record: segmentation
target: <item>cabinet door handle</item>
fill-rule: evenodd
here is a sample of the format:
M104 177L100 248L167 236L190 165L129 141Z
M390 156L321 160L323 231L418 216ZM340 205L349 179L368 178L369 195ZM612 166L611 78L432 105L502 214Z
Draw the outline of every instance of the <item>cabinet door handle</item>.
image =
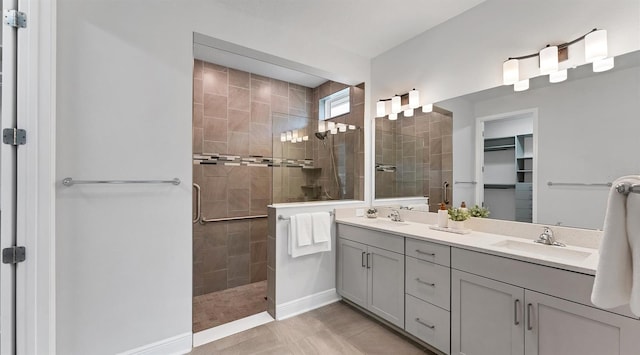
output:
M361 257L361 265L362 267L366 267L365 262L365 256L366 252L364 251L363 250Z
M528 303L527 306L527 330L532 330L533 328L533 327L531 323L531 310L533 307L534 306L530 303Z
M520 324L518 317L518 313L520 300L518 299L516 299L514 303L514 325L516 325L516 326Z
M416 248L415 252L421 254L425 255L434 256L437 254L433 253L427 252L417 249Z
M428 328L433 329L435 328L435 325L431 325L425 322L424 322L419 318L415 318L415 321L420 324Z
M365 255L367 255L366 260L367 258L366 263L366 267L367 269L371 269L370 262L370 255L372 254L368 253Z
M419 283L427 285L433 287L435 287L435 283L431 283L424 281L419 278L414 279Z

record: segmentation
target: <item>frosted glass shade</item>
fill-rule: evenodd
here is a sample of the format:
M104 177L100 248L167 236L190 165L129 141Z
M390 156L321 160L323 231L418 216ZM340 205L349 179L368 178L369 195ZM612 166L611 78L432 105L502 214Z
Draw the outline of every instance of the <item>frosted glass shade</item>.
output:
M318 132L322 132L326 131L325 123L326 122L321 120L321 121L318 122Z
M391 108L391 112L396 114L400 112L401 110L401 97L397 95L392 98Z
M282 142L286 142L287 141L287 137L286 133L281 133L280 137L280 141Z
M516 83L519 79L519 61L516 59L511 59L503 62L503 85L511 85Z
M585 36L585 59L587 63L606 58L608 54L607 37L607 30L598 30L590 33Z
M529 79L524 79L526 80L519 81L514 84L514 91L518 92L519 91L524 91L528 89L529 87Z
M398 113L390 113L388 117L389 120L397 120L398 115L396 114Z
M332 128L330 131L331 134L334 135L338 133L338 128Z
M347 125L345 124L338 124L338 128L339 132L346 132L347 130Z
M543 49L539 52L540 66L540 74L543 75L550 74L554 72L558 71L558 46L550 46Z
M304 141L308 141L309 137L310 136L306 136L306 135L302 137L303 142Z
M376 105L376 117L382 117L386 115L386 107L385 109L386 104L385 101L378 101Z
M348 125L348 129L351 130L356 130L356 126L354 125Z
M291 131L287 131L286 134L286 139L287 141L291 141L293 137L292 138L292 133Z
M412 108L408 108L410 109L404 110L403 115L404 113L404 117L412 117L414 114L414 109Z
M333 122L328 122L327 125L327 130L333 130L335 127L335 123Z
M549 74L549 79L550 83L556 83L561 82L567 79L567 69L563 69L565 70L560 70L556 72Z
M613 56L608 58L601 59L593 62L593 71L596 72L603 72L612 69L614 66L614 60Z
M433 104L427 104L422 106L422 112L424 113L428 113L433 111Z
M420 106L419 101L419 91L414 89L409 92L409 106L411 109L416 108Z

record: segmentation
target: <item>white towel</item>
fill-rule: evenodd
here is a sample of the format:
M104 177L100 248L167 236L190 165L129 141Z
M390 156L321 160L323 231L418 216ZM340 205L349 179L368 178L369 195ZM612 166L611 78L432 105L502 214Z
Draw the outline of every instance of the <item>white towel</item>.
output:
M297 218L299 215L290 217L288 232L288 254L293 258L305 255L313 254L321 252L330 251L331 249L331 241L325 242L317 243L304 246L299 246L297 238L298 225L299 219Z
M290 222L296 237L297 245L298 247L307 246L312 244L312 236L313 228L311 214L307 213L301 213L290 217Z
M313 235L313 242L316 243L327 242L331 240L331 221L329 212L317 212L311 214Z
M615 186L620 183L640 184L640 176L626 176L616 180L610 191L604 225L604 233L600 248L600 254L591 300L594 305L604 308L613 308L624 305L629 304L632 311L636 316L640 316L640 194L632 193L626 196L616 191Z

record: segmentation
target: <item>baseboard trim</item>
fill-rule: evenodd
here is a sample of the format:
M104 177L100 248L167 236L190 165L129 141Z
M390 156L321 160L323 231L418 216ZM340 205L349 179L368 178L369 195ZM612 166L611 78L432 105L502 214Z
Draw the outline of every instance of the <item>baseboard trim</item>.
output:
M275 320L266 312L262 312L257 314L224 324L193 334L193 346L194 348L223 338L273 321Z
M315 309L341 300L341 298L337 293L335 288L324 291L276 306L276 320L283 320Z
M192 348L192 333L189 332L146 345L127 351L121 353L118 355L180 355L189 353Z

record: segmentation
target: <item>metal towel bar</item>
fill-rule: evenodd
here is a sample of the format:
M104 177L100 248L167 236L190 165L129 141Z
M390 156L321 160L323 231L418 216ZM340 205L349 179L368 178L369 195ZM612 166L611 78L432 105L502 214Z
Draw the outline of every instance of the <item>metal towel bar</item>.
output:
M281 215L278 215L278 219L279 221L290 220L290 217L285 217ZM331 211L329 211L329 215L332 216L333 216L334 213Z
M612 183L611 182L603 183L570 183L552 182L550 181L546 183L549 186L602 186L611 187Z
M170 180L75 180L69 177L63 179L62 184L68 187L75 185L82 184L169 184L178 185L182 182L177 178Z
M640 193L640 184L619 184L615 186L616 190L616 191L625 195L627 195L630 193Z
M454 184L469 184L476 185L477 183L477 181L455 181Z

